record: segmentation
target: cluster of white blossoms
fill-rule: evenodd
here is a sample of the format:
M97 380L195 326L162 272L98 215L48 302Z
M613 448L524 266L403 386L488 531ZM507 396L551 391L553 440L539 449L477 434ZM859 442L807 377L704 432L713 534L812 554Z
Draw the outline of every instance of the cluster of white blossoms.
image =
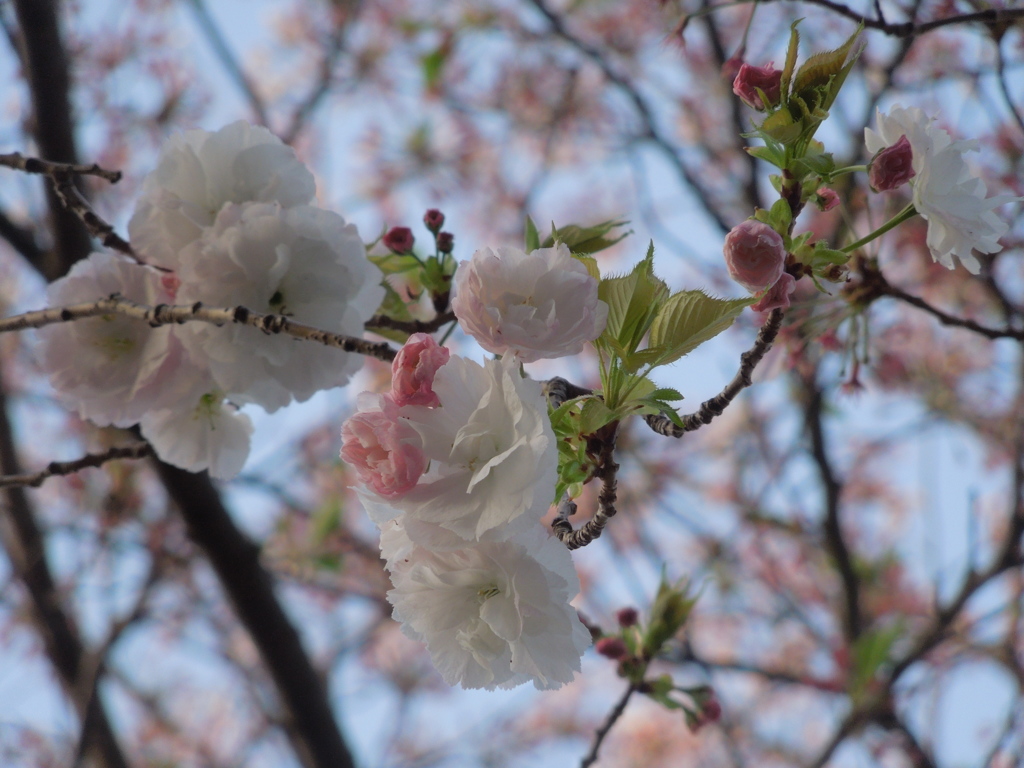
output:
M509 688L531 680L538 689L556 688L571 681L592 638L569 601L580 591L569 551L539 523L554 500L558 455L542 385L521 375L520 362L573 354L602 334L609 307L597 297L598 283L563 245L527 254L510 248L480 250L457 268L453 306L461 326L485 348L504 356L481 364L452 354L424 333L411 336L393 363L391 392L360 395L359 410L343 425L341 457L354 467L360 482L356 489L368 513L381 530L381 548L394 587L387 595L406 634L425 643L445 682L471 688Z
M933 259L950 269L954 268L954 255L972 275L980 272L980 264L972 252L995 253L1003 248L997 241L1008 229L1008 224L997 216L995 208L1018 199L1008 193L986 198L986 188L983 182L972 175L963 158L965 152L979 150L978 140L954 140L920 109L895 106L887 115L877 110L877 131L865 128L865 141L868 151L875 154L895 145L905 136L912 150L913 177L911 181L914 208L928 222L927 243Z
M216 307L244 306L253 312L281 314L331 332L357 336L384 297L381 272L369 261L357 230L338 215L314 206L314 177L289 148L265 129L238 121L214 133L194 129L171 138L148 178L129 224L129 236L138 261L109 253L94 253L49 287L50 306L65 306L105 298L115 293L143 305L201 303ZM323 389L343 385L362 364L362 357L283 336L268 336L253 327L234 324L222 327L199 322L153 328L137 320L112 315L41 328L43 364L59 397L81 416L103 426L139 426L162 460L191 471L209 470L212 477L230 479L240 471L248 455L252 423L235 405L253 403L272 411Z

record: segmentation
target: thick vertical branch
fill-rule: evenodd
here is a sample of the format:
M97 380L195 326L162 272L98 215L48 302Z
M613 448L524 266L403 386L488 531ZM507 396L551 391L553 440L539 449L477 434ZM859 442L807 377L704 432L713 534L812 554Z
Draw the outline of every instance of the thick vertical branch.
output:
M853 565L852 557L844 537L840 520L840 496L842 487L833 470L825 441L822 413L823 395L812 378L808 377L802 381L804 392L806 426L811 440L811 450L825 494L825 510L824 531L827 548L835 563L843 586L845 631L846 637L852 641L858 637L862 629L862 619L859 602L859 581Z
M24 70L29 81L33 111L32 131L41 157L58 162L77 163L72 114L69 99L70 78L68 62L60 34L58 4L55 0L14 0L20 35L20 53ZM74 262L88 254L91 248L90 239L83 226L73 213L62 206L54 189L46 188L55 248L46 254L47 258L36 266L50 281L63 275Z
M58 592L46 558L42 534L36 522L36 517L24 489L20 487L9 487L6 491L4 508L0 512L0 539L17 576L26 588L32 605L34 619L48 656L81 720L82 735L80 739L83 754L94 755L104 768L127 768L128 764L117 742L102 702L92 686L83 694L82 678L87 674L84 649L72 619L61 606ZM20 469L4 393L0 386L0 468L3 474L20 474Z
M313 667L297 633L275 595L271 578L259 561L259 548L236 527L209 478L204 474L193 474L157 461L158 471L169 493L186 522L192 539L203 549L243 624L251 635L280 693L287 715L289 735L302 763L310 768L351 768L353 761L329 706L325 685Z

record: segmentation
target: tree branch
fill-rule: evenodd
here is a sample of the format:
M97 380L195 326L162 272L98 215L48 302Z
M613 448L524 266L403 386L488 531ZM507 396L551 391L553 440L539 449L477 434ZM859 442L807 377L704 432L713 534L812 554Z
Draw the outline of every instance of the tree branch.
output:
M7 501L6 508L0 518L0 539L15 573L25 586L32 604L35 622L47 653L81 721L83 752L94 754L105 768L127 768L128 764L118 744L103 704L94 694L85 699L79 694L82 680L89 676L86 669L86 653L73 620L63 609L59 592L48 564L42 533L37 525L35 513L23 488L10 486L6 491ZM0 471L7 475L21 474L12 431L7 415L6 398L0 386Z
M410 333L431 333L435 332L445 325L456 320L454 313L449 311L438 315L429 321L421 321L417 320L405 321L399 320L383 315L374 315L363 326L368 330L382 329L395 330Z
M573 530L568 518L576 512L576 504L567 497L559 504L558 513L551 526L558 539L570 550L583 547L600 537L610 518L616 514L617 483L616 474L619 467L614 461L613 456L619 422L613 422L597 432L601 443L598 466L594 476L601 479L602 485L598 498L598 508L593 517L578 530Z
M77 460L61 462L57 461L51 462L42 470L33 474L26 474L4 475L0 476L0 488L17 486L26 487L39 487L43 482L51 477L72 474L86 468L93 468L98 467L111 460L124 459L137 459L153 455L153 448L147 443L141 443L131 446L113 447L102 453L89 454Z
M121 314L156 326L194 321L204 322L220 326L231 323L249 325L269 334L285 334L295 338L315 342L330 347L366 355L388 362L392 361L397 353L390 345L329 332L291 320L283 315L255 313L242 306L230 308L208 308L197 302L192 305L158 305L150 308L115 295L93 302L30 312L0 320L0 333L47 326L52 324L112 314Z
M624 692L603 723L595 732L594 739L590 750L581 763L581 768L587 768L597 761L599 749L608 733L624 712L630 698L637 689L636 685L631 683Z
M235 525L206 474L193 474L157 461L157 470L188 528L190 536L201 548L213 567L239 618L251 636L280 693L287 715L287 730L302 764L311 768L353 768L353 761L332 713L323 681L312 665L295 630L274 593L273 581L259 561L259 549Z
M651 429L661 435L677 438L688 432L694 431L711 422L715 417L720 415L742 390L752 384L752 373L771 347L781 327L784 314L781 309L775 309L769 315L765 323L761 328L752 348L741 355L741 365L735 376L718 395L704 402L696 413L682 417L683 427L679 427L663 414L645 416L645 421Z

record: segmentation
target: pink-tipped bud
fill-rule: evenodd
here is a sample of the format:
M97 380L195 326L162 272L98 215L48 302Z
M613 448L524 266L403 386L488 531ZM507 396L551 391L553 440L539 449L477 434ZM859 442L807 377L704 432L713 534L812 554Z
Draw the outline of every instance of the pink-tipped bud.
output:
M436 235L444 225L445 217L443 213L437 209L428 209L425 214L423 220L427 229Z
M415 239L411 230L406 227L394 227L384 235L383 240L384 245L397 254L402 254L411 253Z
M421 333L411 335L395 358L392 365L392 398L398 406L413 405L440 406L439 398L432 388L434 377L438 369L448 362L450 355L450 349L439 345L431 336Z
M595 647L598 653L612 660L619 660L627 656L628 650L622 638L618 637L603 637L596 642Z
M783 273L780 277L760 300L750 307L753 311L762 312L768 312L775 309L787 309L791 306L789 296L795 289L795 279L789 273Z
M635 608L627 607L617 611L616 616L619 626L625 628L635 626L638 622L639 617L638 612Z
M443 254L449 254L452 252L454 245L454 234L447 232L440 232L437 236L436 243L438 251Z
M733 82L733 92L746 104L757 110L763 110L771 106L777 106L781 100L781 85L782 71L774 68L771 63L764 67L759 67L743 64L740 68ZM758 89L763 92L767 105L758 93Z
M826 212L831 210L839 205L839 195L833 190L826 187L821 187L815 191L815 202L819 209Z
M878 152L871 161L868 171L870 187L877 192L888 191L899 188L916 175L912 166L913 154L911 145L905 134L896 143Z
M723 251L730 276L752 293L759 293L776 282L782 274L786 257L786 253L782 237L768 225L754 220L748 219L732 229L726 237Z

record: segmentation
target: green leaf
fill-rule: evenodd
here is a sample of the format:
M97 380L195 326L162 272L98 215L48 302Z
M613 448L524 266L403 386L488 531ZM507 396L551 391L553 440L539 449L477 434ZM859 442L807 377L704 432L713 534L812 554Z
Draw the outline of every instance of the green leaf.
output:
M785 167L785 158L784 153L774 147L768 146L759 146L755 147L746 147L747 153L756 158L763 160L780 169Z
M870 629L861 634L853 644L851 658L850 695L855 702L866 693L870 684L884 663L889 659L892 648L898 638L903 634L904 626L900 620L886 627Z
M529 253L539 248L540 246L539 234L535 224L531 217L527 216L525 223L525 233L524 237L525 245L525 251Z
M402 255L389 253L384 255L372 255L368 256L369 260L381 269L384 274L395 274L402 273L414 270L422 266L421 262L414 256L408 254Z
M636 265L631 273L625 276L602 279L599 285L598 296L609 305L608 321L601 338L625 355L635 352L647 332L658 308L668 295L668 286L653 274L653 242L651 242L646 257Z
M788 107L784 106L773 113L764 120L759 130L780 144L787 144L796 140L801 134L803 130L802 124L796 120Z
M651 392L647 397L665 401L679 401L684 399L683 395L676 390L671 388L660 388Z
M572 253L573 257L584 264L589 275L595 279L600 281L601 277L600 272L596 260L592 257L584 254Z
M579 435L589 435L593 434L617 418L616 414L605 405L603 401L596 398L590 398L584 404L580 416Z
M792 23L789 43L787 51L786 60L782 73L781 84L781 91L784 103L790 91L790 83L795 67L798 53L799 41L799 33L796 28L802 19L798 19Z
M792 91L807 100L812 100L811 93L818 89L827 89L819 105L822 110L827 110L833 102L838 91L860 52L850 54L862 29L860 25L851 37L839 48L813 55L801 66L794 77Z
M617 236L607 237L611 230L629 223L627 219L610 219L595 225L584 227L572 224L558 229L552 223L552 232L543 242L540 247L553 247L556 242L561 242L567 245L574 254L591 254L604 250L617 243L632 233L631 229Z
M744 308L754 303L755 298L728 300L714 298L699 290L678 292L664 302L652 324L649 343L653 347L662 347L667 350L656 364L661 365L673 362L728 328Z
M426 88L431 91L437 87L443 74L443 70L451 50L451 44L442 44L435 50L421 57L421 62Z
M774 203L769 211L767 223L777 232L783 233L788 232L792 221L792 210L788 201L783 198L781 198Z

